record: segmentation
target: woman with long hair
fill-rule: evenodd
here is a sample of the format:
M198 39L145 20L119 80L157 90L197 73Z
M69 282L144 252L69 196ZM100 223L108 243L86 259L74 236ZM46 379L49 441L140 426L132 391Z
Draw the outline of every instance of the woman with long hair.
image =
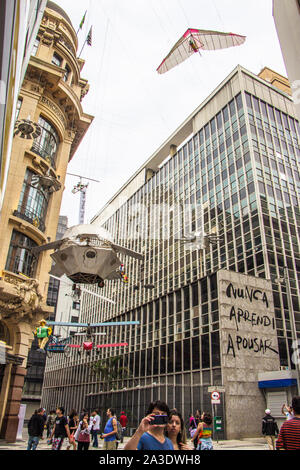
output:
M47 433L47 439L50 437L55 423L56 417L56 412L55 410L51 410L49 413L49 416L48 414L46 423Z
M77 450L81 451L81 449L85 451L89 449L90 441L90 436L91 432L92 424L89 424L89 413L85 413L82 420L79 423L77 430L75 434L75 439L78 443L78 447Z
M187 439L186 432L183 419L181 414L176 410L171 410L168 423L165 432L166 435L171 441L175 450L193 450L187 443Z
M70 411L69 418L69 427L71 435L71 440L68 446L67 445L67 450L70 450L72 444L74 450L78 449L77 448L76 442L74 437L78 427L79 423L79 419L77 411L74 409Z
M196 438L197 440L197 450L213 450L212 433L212 418L210 414L211 413L206 413L204 411L201 417L202 421L198 425L197 430L192 439L193 442Z

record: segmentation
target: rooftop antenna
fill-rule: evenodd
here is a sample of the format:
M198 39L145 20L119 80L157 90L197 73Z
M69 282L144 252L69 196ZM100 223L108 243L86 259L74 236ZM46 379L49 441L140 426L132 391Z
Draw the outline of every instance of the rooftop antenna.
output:
M73 187L72 191L73 195L80 191L80 197L79 218L79 224L84 224L85 210L86 198L86 194L87 188L89 183L84 183L83 180L87 180L97 182L99 183L101 181L81 176L83 175L79 175L68 173L66 174L68 175L75 176L79 178L80 179L78 183Z

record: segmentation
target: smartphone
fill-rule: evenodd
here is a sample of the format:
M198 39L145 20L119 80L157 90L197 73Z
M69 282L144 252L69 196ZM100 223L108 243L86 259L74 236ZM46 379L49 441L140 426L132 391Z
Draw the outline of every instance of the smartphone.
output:
M151 420L150 424L153 425L164 425L168 423L168 416L166 415L155 415L153 420Z

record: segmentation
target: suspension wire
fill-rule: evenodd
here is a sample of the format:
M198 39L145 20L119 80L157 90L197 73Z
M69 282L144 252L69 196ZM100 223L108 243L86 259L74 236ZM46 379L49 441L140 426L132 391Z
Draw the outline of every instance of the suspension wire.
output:
M216 3L216 0L213 0L213 4L217 14L218 18L220 22L220 24L222 27L224 31L228 31L227 30L224 23L219 10Z
M190 65L193 69L194 73L194 76L197 76L197 81L204 86L205 85L202 79L199 69L193 61L192 62L191 60ZM187 28L190 28L191 26L191 22L190 24L189 19L180 1L181 0L177 0L178 2L179 7L181 10L185 19ZM186 68L186 75L189 80L190 80L190 73ZM174 29L173 26L174 23L170 22L171 27ZM161 6L163 6L163 3L160 3ZM199 55L201 56L200 52L199 50ZM169 20L170 21L170 17Z
M121 43L122 45L122 51L126 53L125 54L128 60L136 65L137 61L134 57L132 53L132 51L129 51L123 38L120 37L118 32L112 23L113 22L110 22L114 35L118 40L120 45ZM157 107L158 113L162 121L166 127L168 126L166 121L160 110L160 108L156 100L152 100L153 106ZM140 81L143 85L144 83L144 78L140 73L139 69L137 68L135 73L140 74ZM149 90L149 88L144 85L145 87L145 91L147 95L151 94L151 90ZM102 5L101 4L101 8L105 15L105 16L109 18L109 17L106 12Z

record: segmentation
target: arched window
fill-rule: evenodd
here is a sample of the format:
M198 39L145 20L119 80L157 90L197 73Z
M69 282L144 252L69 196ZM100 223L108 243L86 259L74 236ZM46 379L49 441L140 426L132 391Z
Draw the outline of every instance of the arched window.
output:
M36 139L35 139L31 150L39 155L43 158L50 161L52 167L55 168L55 163L59 145L59 137L57 132L55 128L51 123L41 116L40 115L38 123L41 128L41 135Z
M34 180L35 173L29 169L27 169L26 172L19 203L17 211L14 212L14 215L23 219L31 223L42 231L46 230L45 229L45 221L49 199L49 193L36 184Z
M69 66L67 65L69 64L66 64L65 69L65 73L63 79L66 83L67 82L71 73L71 70Z
M57 67L61 67L63 62L63 60L61 56L55 52L54 53L52 59L52 64L56 65Z
M13 272L17 274L21 273L29 277L34 277L36 270L36 264L37 258L32 254L31 249L38 245L34 241L25 235L13 229L5 270Z

